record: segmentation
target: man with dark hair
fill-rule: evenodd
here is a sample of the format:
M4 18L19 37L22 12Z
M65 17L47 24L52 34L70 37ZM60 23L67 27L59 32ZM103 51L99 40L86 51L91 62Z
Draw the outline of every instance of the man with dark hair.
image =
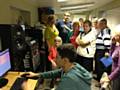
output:
M92 76L88 71L78 64L76 63L74 63L76 55L75 49L73 45L71 44L65 44L61 46L57 49L58 53L56 59L56 63L60 69L57 69L52 71L40 73L35 73L29 72L29 76L28 74L27 77L37 77L35 76L42 78L54 78L59 77L61 78L59 83L56 89L57 90L91 90L91 82Z

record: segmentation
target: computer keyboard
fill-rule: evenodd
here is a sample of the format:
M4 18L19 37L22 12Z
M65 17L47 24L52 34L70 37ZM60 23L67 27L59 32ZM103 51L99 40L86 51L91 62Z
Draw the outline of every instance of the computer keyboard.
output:
M44 79L39 78L37 81L36 85L34 89L35 90L41 90L41 87L44 81Z
M9 89L12 90L22 90L22 86L21 88L23 82L27 80L28 79L21 77L23 78L19 77L15 80L15 81L11 88Z

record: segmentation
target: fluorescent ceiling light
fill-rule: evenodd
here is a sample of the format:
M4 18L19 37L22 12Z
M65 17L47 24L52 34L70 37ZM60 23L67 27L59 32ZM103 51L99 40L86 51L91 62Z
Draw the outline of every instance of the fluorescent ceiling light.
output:
M85 5L81 5L75 6L77 5L73 6L69 6L61 7L61 10L65 10L76 9L85 8L93 6L95 4L87 4Z
M84 8L80 7L82 8L78 8L66 9L60 9L63 11L68 11L71 10L69 11L73 10L71 11L76 10L89 9L86 7L82 7Z
M70 10L67 12L74 13L78 13L89 10L87 9L82 9L78 10Z
M57 0L57 2L64 2L68 0L66 0Z

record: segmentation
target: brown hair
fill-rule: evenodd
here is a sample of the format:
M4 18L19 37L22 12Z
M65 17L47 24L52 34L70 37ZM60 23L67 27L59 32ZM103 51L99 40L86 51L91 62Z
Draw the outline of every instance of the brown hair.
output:
M73 21L73 26L76 25L80 26L79 22L75 21L74 23Z
M50 22L55 19L55 15L49 15L48 18L47 22L49 23Z
M87 20L85 20L84 23L85 25L87 23L91 28L92 24L91 21Z

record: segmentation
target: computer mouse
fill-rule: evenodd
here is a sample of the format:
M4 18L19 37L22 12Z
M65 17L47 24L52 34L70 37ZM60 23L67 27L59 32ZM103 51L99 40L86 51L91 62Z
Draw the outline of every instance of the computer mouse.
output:
M4 78L1 78L0 76L0 88L4 87L8 82L8 79Z

